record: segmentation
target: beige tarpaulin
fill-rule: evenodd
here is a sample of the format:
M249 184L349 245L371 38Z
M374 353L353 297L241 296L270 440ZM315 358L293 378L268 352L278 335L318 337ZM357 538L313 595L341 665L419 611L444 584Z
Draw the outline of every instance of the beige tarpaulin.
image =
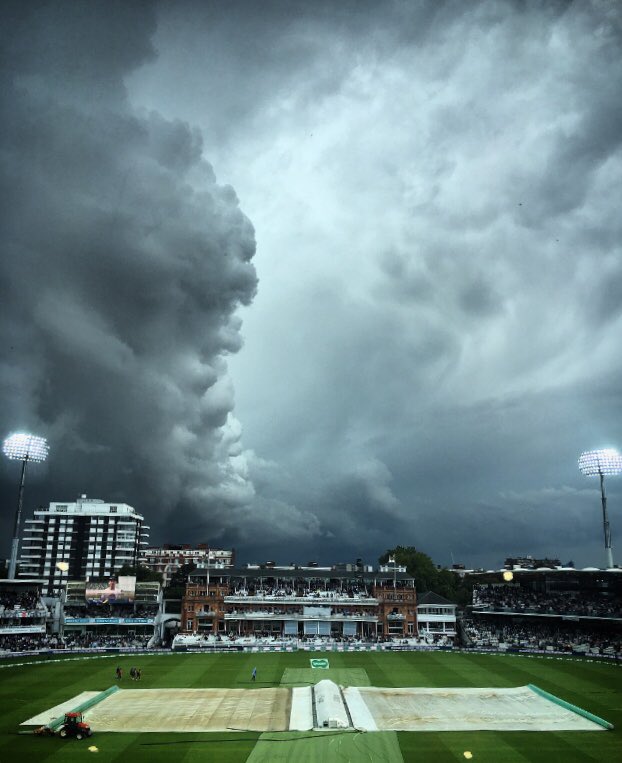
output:
M340 727L370 731L407 731L530 730L534 731L595 730L610 727L608 723L533 686L510 688L384 688L364 686L340 688L333 681L323 680L314 687L280 687L249 689L206 688L148 689L118 690L85 711L85 717L94 731L142 732L269 731L309 730L314 726L322 728ZM45 715L61 714L64 707L75 704L75 698L54 708Z
M351 687L344 689L344 695L355 727L367 730L421 731L518 730L542 731L579 730L597 731L603 729L598 724L541 696L528 686L513 688L401 688Z
M88 711L87 719L94 731L151 732L252 730L257 731L286 731L289 726L291 691L285 688L276 687L250 690L244 689L168 689L120 690Z

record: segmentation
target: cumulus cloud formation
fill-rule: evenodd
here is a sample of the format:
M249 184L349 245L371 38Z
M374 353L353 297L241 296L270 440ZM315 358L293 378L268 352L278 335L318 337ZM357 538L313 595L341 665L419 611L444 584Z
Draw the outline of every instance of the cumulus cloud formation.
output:
M571 558L583 565L603 561L597 490L576 469L577 456L587 448L622 444L621 393L622 270L619 189L622 178L622 14L618 4L603 0L534 3L384 0L187 2L121 6L116 14L83 10L61 25L51 4L40 14L23 14L8 42L11 118L2 129L12 151L3 171L15 204L4 225L12 254L3 283L14 318L5 336L12 351L2 375L11 422L23 410L80 461L53 464L57 490L83 478L85 491L130 490L167 537L166 510L174 511L178 529L239 545L240 558L305 557L327 562L361 556L371 561L395 542L416 544L440 562L495 565L508 555L529 553ZM609 486L614 549L622 544L622 490L613 478ZM217 184L204 156L235 190L256 231L259 290L255 293L254 234L229 187Z
M453 555L469 564L494 564L513 552L568 556L580 563L600 563L602 555L597 496L575 467L581 450L622 442L619 420L621 365L618 349L622 310L619 195L622 166L619 92L622 85L622 20L619 5L611 2L385 2L305 3L272 1L257 8L245 2L163 8L155 37L161 57L136 72L129 84L133 97L200 124L214 160L234 183L257 230L261 287L251 309L244 312L246 348L231 363L245 445L276 465L260 491L314 515L321 525L319 538L300 539L301 555L373 557L399 539L414 543L446 564ZM364 487L371 482L396 498L389 511ZM615 548L616 506L622 493L613 478L609 487ZM529 511L509 494L539 494ZM551 493L567 484L579 497L553 500ZM363 480L360 469L372 462L381 467Z
M135 504L155 527L178 535L193 526L207 537L208 523L225 524L229 508L247 505L254 492L246 473L237 463L241 430L232 413L235 399L224 358L242 347L237 307L251 302L258 282L251 260L255 251L254 231L231 186L218 184L204 153L201 133L186 122L132 106L123 81L134 68L157 56L151 40L156 28L156 12L151 4L118 3L42 3L14 4L3 32L2 193L6 203L2 219L2 362L0 372L3 429L29 429L49 437L52 451L46 479L29 487L30 501L70 500L81 492ZM14 470L6 463L2 469L6 528L13 510Z

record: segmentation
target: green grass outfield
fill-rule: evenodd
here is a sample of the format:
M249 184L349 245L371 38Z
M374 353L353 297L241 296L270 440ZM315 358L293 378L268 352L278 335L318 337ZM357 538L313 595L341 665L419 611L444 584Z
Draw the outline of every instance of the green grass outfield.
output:
M532 656L466 654L443 652L355 653L298 653L243 654L149 654L102 657L87 656L55 661L32 661L25 665L20 658L0 660L0 763L111 761L170 763L203 761L265 763L325 763L329 761L428 761L435 763L465 760L464 751L471 751L473 763L510 763L528 761L573 763L622 761L622 665L580 659ZM360 679L366 675L371 686L506 687L534 684L615 724L615 731L579 732L374 732L264 733L191 733L169 734L101 733L83 741L18 735L19 723L85 690L102 690L114 684L117 663L125 669L122 688L224 687L251 688L295 683L311 676L341 681L349 675ZM331 670L308 670L310 657L327 656ZM142 682L134 684L127 675L133 664L142 668ZM253 666L259 671L254 685L250 679ZM97 745L98 753L89 752L88 745Z

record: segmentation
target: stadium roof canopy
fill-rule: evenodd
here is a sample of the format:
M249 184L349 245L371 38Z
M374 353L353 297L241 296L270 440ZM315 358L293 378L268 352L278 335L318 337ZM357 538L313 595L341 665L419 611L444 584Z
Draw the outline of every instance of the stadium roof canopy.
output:
M297 579L365 581L391 581L395 580L399 582L413 580L412 576L403 572L386 572L332 569L315 569L275 568L267 567L262 569L250 568L210 568L210 577L225 577L244 578L248 580L271 579ZM192 579L197 578L201 580L206 579L207 569L192 571L189 576Z
M417 605L442 605L449 606L447 605L455 606L455 603L434 592L428 591L418 596L417 601Z

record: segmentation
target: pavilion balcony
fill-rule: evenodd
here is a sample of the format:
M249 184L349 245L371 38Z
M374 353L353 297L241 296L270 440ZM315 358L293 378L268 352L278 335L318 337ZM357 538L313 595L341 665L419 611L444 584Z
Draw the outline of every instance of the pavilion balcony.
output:
M300 613L294 614L290 614L256 611L251 612L245 611L230 613L224 615L225 620L232 620L236 621L253 620L288 621L314 621L337 622L366 622L375 623L379 622L378 616L370 614L366 615L359 614L355 615L345 615L341 614L327 615L304 615Z

